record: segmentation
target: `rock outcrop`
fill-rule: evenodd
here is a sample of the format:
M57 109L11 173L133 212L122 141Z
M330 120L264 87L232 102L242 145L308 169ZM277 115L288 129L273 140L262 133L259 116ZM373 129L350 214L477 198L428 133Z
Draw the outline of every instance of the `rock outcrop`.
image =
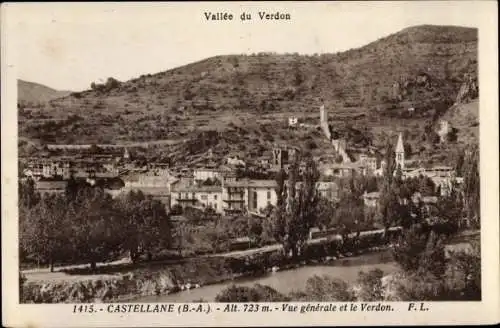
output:
M468 74L466 74L463 82L460 88L455 101L455 104L466 103L478 97L479 87L477 82L477 78L475 78L472 76Z

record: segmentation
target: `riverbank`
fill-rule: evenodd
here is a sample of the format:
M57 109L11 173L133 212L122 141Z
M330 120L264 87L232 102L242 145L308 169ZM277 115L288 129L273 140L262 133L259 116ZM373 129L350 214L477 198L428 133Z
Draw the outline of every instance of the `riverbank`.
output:
M308 279L316 275L334 277L350 283L355 283L360 271L367 272L376 269L382 270L385 275L389 275L399 270L398 265L392 261L391 251L387 250L385 251L369 253L357 256L323 262L320 261L303 265L292 265L286 268L282 268L278 271L274 272L271 270L258 276L246 276L209 285L200 288L182 291L166 295L148 296L136 297L130 300L137 303L160 302L197 302L202 301L213 302L220 293L232 285L251 288L258 284L272 288L278 292L288 296L291 293L302 291L305 287Z
M21 301L29 303L67 303L114 302L126 300L133 297L142 296L166 294L180 290L183 286L190 284L194 286L214 283L234 278L234 261L218 258L208 258L206 259L198 259L167 267L154 267L140 268L128 272L94 276L81 277L77 280L67 279L69 280L28 281L24 284L21 293Z
M21 302L30 303L64 303L121 302L130 301L140 297L168 295L182 291L244 278L258 278L277 270L284 271L310 265L341 263L342 259L356 255L350 252L343 254L336 252L337 256L323 256L306 261L292 262L278 251L268 253L256 254L252 256L243 258L209 257L188 260L181 264L177 264L167 267L162 266L156 267L139 268L130 272L96 276L91 275L86 279L74 280L70 279L45 281L41 280L24 282L21 292ZM387 247L374 247L364 251L373 253L387 250Z
M167 266L163 263L152 264L125 272L103 275L74 275L75 279L71 279L72 274L67 275L70 279L28 281L24 283L20 294L22 303L79 303L102 302L125 302L158 297L178 301L183 298L173 294L187 289L191 290L210 285L219 284L229 281L251 281L268 276L270 272L293 270L307 266L340 266L361 256L383 252L389 253L390 245L386 245L379 239L375 239L369 244L348 244L339 245L333 241L309 247L306 255L307 261L292 262L278 251L254 254L244 257L237 258L220 256L188 259L180 263Z

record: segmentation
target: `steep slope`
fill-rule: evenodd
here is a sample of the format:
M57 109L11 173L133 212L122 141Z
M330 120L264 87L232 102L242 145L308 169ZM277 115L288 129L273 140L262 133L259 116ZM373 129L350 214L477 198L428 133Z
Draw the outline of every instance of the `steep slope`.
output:
M18 79L18 103L25 104L42 104L54 99L67 96L70 94L70 91L61 91L53 89L41 84L26 81Z
M452 128L456 129L457 131L458 142L465 144L479 143L479 102L477 99L468 103L458 104L451 107L442 117L443 120L447 120Z
M323 135L289 130L286 122L290 115L297 115L302 123L318 124L318 107L324 103L329 111L330 123L344 134L358 136L359 142L348 140L349 146L381 145L387 136L396 131L408 131L407 141L422 148L421 141L425 126L431 126L454 103L465 80L472 80L477 86L477 29L449 26L431 26L425 25L408 28L359 48L335 54L305 55L268 53L252 55L231 55L214 57L156 74L148 74L122 83L111 78L103 85L92 84L91 89L50 101L43 114L45 119L52 117L54 122L28 120L20 122L20 134L49 143L97 143L197 138L201 131L235 132L237 128L244 128L251 137L231 139L235 148L240 148L239 142L268 148L270 143L303 140L309 144L316 143L319 152L324 151Z

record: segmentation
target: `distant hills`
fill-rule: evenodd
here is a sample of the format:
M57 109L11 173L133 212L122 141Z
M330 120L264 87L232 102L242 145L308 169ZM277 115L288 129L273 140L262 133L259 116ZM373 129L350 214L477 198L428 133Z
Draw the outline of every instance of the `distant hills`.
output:
M18 88L18 102L26 104L40 104L48 102L50 100L58 98L67 96L72 92L68 91L62 91L56 90L41 84L26 81L19 79L17 80Z
M45 93L44 99L49 99L43 111L44 119L53 118L57 123L41 123L33 117L20 120L20 134L43 142L54 143L88 142L105 143L134 141L198 139L200 131L217 131L236 136L210 145L222 154L234 149L243 150L244 154L260 154L277 142L311 144L316 142L318 154L326 149L322 135L288 130L287 117L296 115L301 122L317 124L319 118L318 107L325 103L334 130L340 131L352 146L381 145L388 136L401 131L407 131L407 140L419 149L417 153L425 154L425 135L459 98L459 102L467 102L477 97L477 92L466 94L474 88L463 86L470 83L477 89L477 51L478 29L464 27L423 25L408 28L358 48L334 54L307 55L264 53L249 55L230 55L213 57L159 73L145 75L123 82L111 78L104 84L89 83L89 90L63 95L57 91Z

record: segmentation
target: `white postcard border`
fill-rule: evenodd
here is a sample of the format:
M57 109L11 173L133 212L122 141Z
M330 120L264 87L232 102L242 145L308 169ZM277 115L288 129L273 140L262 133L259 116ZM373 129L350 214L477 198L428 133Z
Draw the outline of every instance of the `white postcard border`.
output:
M427 302L428 312L407 312L407 303L388 303L401 310L390 312L347 312L292 314L282 312L262 313L214 313L210 314L192 313L185 315L174 313L146 314L111 314L107 313L85 314L73 314L71 304L45 305L18 304L18 300L17 193L17 159L16 78L16 44L14 30L14 17L8 13L14 4L3 4L1 21L2 43L2 110L1 114L2 134L2 315L4 326L98 327L159 326L239 326L340 325L375 325L464 324L494 323L499 321L499 296L500 292L499 257L498 155L498 29L496 1L483 1L475 3L483 18L479 27L480 134L481 201L482 223L481 243L482 255L482 302ZM243 3L223 3L224 8L237 8L251 5ZM206 4L190 4L193 10L206 8ZM280 3L282 7L305 5L292 3ZM102 6L126 6L134 4L108 4ZM449 6L460 6L460 2L451 2ZM432 11L431 2L426 2ZM347 3L342 9L349 8ZM391 6L398 6L392 1Z

